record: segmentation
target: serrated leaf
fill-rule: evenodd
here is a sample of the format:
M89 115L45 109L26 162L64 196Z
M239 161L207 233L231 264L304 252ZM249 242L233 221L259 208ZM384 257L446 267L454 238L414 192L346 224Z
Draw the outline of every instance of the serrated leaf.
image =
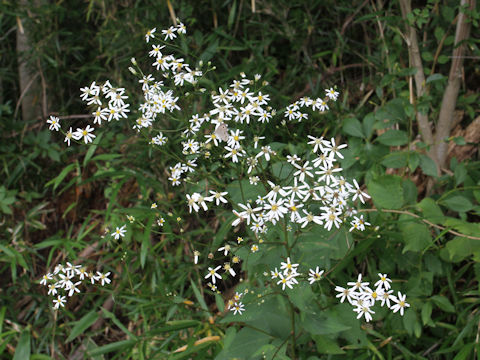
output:
M445 247L449 253L449 257L450 261L454 262L458 262L463 260L467 258L480 251L480 241L456 236L451 240L446 243Z
M428 156L424 154L420 154L420 166L424 174L429 175L427 176L437 177L437 168L435 162Z
M429 230L427 226L421 223L409 222L402 225L401 228L402 237L405 244L402 254L408 251L418 252L423 250L429 246L432 242L432 238Z
M428 220L435 223L441 223L443 222L445 218L441 209L435 201L431 198L424 198L421 202L417 204L417 207L421 209L422 212L424 217Z
M473 205L469 199L463 196L459 195L455 195L448 198L444 200L442 200L441 204L456 212L466 212L472 209Z
M347 134L356 137L364 138L365 136L363 132L362 125L358 119L354 118L347 118L344 120L343 127L343 131Z
M400 209L404 202L403 190L402 185L402 180L400 177L392 175L384 175L374 179L373 179L367 184L368 192L372 199L375 205L380 208L395 209Z

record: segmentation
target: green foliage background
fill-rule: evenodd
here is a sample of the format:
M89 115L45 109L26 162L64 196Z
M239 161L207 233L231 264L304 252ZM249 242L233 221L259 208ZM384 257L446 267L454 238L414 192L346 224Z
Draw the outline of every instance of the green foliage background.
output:
M271 83L270 93L283 103L305 96L323 96L323 89L336 84L342 96L329 114L294 126L276 124L266 131L279 150L307 151L307 134L335 137L349 144L342 164L344 175L365 183L372 198L368 220L376 226L353 236L343 229L332 237L321 229L299 238L297 255L302 264L330 269L329 279L341 287L362 271L372 282L378 272L392 274L395 289L406 293L411 306L402 317L379 310L370 324L362 324L346 304L338 304L332 285L326 281L286 292L289 302L279 296L266 297L259 307L255 296L269 291L254 283L227 283L224 294L250 288L247 311L241 316L221 315L225 300L202 287L207 264L206 255L226 239L233 240L230 210L201 217L189 216L182 196L170 188L165 174L166 160L133 141L127 122L112 124L95 145L66 147L45 125L45 118L21 119L17 107L20 95L15 37L19 21L32 31L32 51L23 55L45 80L48 114L86 114L79 97L79 88L107 78L130 90L138 87L128 70L131 56L146 64L145 30L167 28L172 22L167 1L99 0L42 1L21 6L15 1L0 2L1 55L0 154L3 184L0 188L1 237L0 244L0 357L7 359L59 359L63 358L122 359L214 359L269 359L370 358L467 359L478 356L480 247L479 205L480 197L480 165L477 146L454 134L448 141L466 157L452 157L440 177L419 136L415 116L416 111L427 112L434 123L437 117L450 66L459 1L414 2L410 19L419 32L428 93L411 105L409 81L414 72L408 62L408 49L402 36L404 27L397 1L236 1L170 1L175 13L188 27L190 46L199 58L217 65L210 86L224 86L242 70L250 76L259 72ZM83 264L115 273L111 287L90 290L71 300L66 310L54 316L50 298L37 280L57 263L81 258ZM458 106L458 127L465 129L478 118L479 51L478 46L478 12L474 13ZM241 269L251 276L279 265L282 247L269 245L266 257L249 259ZM127 225L128 236L120 243L103 236L105 227L120 226L127 215L134 215L144 226ZM164 235L155 228L149 205L155 200L167 221ZM291 319L279 315L287 312L290 301L295 306L296 348L290 348ZM204 262L194 267L188 243L203 250ZM220 170L216 180L226 182L232 174ZM218 338L193 347L194 341L211 336ZM72 126L82 126L84 119L74 119ZM187 351L172 353L187 344Z

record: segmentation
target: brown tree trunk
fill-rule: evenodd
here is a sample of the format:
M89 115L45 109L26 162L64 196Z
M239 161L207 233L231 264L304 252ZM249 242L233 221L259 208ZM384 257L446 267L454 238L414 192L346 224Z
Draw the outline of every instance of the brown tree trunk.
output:
M458 15L453 53L451 66L449 74L447 86L444 93L441 105L439 117L436 128L434 151L438 168L444 167L447 159L448 148L448 144L444 139L450 136L453 122L455 109L460 87L461 81L463 64L466 47L465 41L470 35L470 22L466 15L460 10ZM475 0L461 0L460 8L466 6L469 11L475 10Z

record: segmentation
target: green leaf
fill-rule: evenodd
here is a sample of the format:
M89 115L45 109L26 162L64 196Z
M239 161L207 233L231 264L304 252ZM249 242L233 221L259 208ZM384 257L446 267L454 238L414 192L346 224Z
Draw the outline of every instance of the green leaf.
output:
M272 165L272 172L274 176L280 180L284 180L288 178L294 168L292 165L285 161L286 162L277 162Z
M415 204L417 200L418 192L415 183L409 179L405 179L402 183L403 192L404 196L404 204Z
M138 339L137 338L132 332L128 330L125 326L115 315L115 314L109 311L104 308L102 308L103 317L107 319L109 319L119 328L128 336L134 340Z
M402 253L409 251L418 252L422 251L430 245L432 241L432 236L431 238L430 232L427 226L423 224L409 221L401 226L401 230L402 236L405 246Z
M137 340L130 339L132 340L125 340L112 343L102 346L88 352L88 353L91 357L96 356L112 352L116 352L118 353L127 348L131 348L136 344Z
M188 328L195 327L201 324L201 322L196 320L178 320L174 321L169 321L164 324L164 325L157 327L156 327L152 330L148 332L148 336L152 336L167 332L171 332L181 330Z
M431 75L426 79L426 82L427 84L433 82L446 79L446 77L445 76L441 74L436 73Z
M230 346L225 346L223 350L214 358L217 360L232 360L233 358L244 359L251 359L253 354L260 348L265 345L269 343L271 337L267 335L262 332L257 331L251 328L245 327L240 330L239 332L234 335L234 339L230 341Z
M314 340L317 348L317 351L321 354L343 354L346 352L345 351L341 349L338 345L336 341L332 340L327 337L318 335L311 336Z
M218 310L223 313L225 306L225 304L223 300L222 296L218 295L220 294L215 293L215 300Z
M426 324L431 322L432 305L431 302L425 302L422 307L421 314L422 321L425 326Z
M408 156L408 151L401 151L397 152L394 152L387 155L382 159L381 164L388 168L402 168L407 166Z
M370 113L366 115L363 120L363 132L366 136L369 139L372 134L374 129L374 125L376 120L374 114L375 113Z
M441 201L441 204L454 211L459 212L466 212L472 209L473 205L469 199L463 196L459 195L456 195Z
M470 257L476 253L480 252L480 241L457 236L451 240L446 243L445 247L448 252L449 256L449 260L452 262L458 262Z
M409 335L413 335L415 329L415 325L418 320L417 319L416 312L411 309L406 309L402 320L405 328L407 331Z
M202 309L207 312L208 315L209 311L204 299L201 294L197 287L193 281L194 280L190 280L194 294Z
M234 1L230 10L227 23L227 28L230 30L233 24L235 19L236 9L236 0L234 0Z
M422 59L428 62L429 62L433 60L433 56L431 52L425 51L426 52L422 52L421 57L422 55Z
M455 312L455 308L454 307L449 300L444 296L440 295L436 295L429 298L442 310L450 313L454 313Z
M463 360L470 359L470 356L473 349L475 345L475 343L471 343L464 345L462 348L453 359L454 360Z
M149 219L144 231L141 247L140 252L140 261L142 269L144 268L146 260L147 255L151 244L150 241L150 236L154 219L152 215Z
M437 204L432 198L424 198L421 202L417 204L417 207L421 209L422 212L424 217L428 220L435 223L441 223L443 222L445 218L441 209Z
M455 181L455 186L458 186L464 182L467 176L467 170L464 164L462 162L455 167L454 173Z
M67 343L71 341L81 334L87 329L97 320L99 316L95 311L91 311L85 315L79 320L76 323L66 340Z
M45 187L47 187L51 185L51 184L55 185L53 187L54 191L60 184L67 175L76 167L76 163L71 163L62 170L59 175L45 184Z
M439 42L440 42L443 37L445 33L445 31L440 27L436 27L434 31L434 35L438 43Z
M447 22L452 22L455 16L455 12L453 8L446 5L440 7L441 13L444 18Z
M440 55L437 60L439 64L444 64L450 61L450 58L446 55Z
M343 127L343 131L347 134L356 137L364 138L365 136L363 132L362 125L358 119L354 118L347 118L344 120Z
M313 316L305 313L305 317L301 322L303 329L307 331L312 334L317 335L336 334L350 329L350 326L343 324L340 320L336 315L331 313L330 313Z
M404 202L403 190L402 185L402 180L400 177L393 175L383 175L375 179L372 179L367 185L369 195L371 196L374 203L376 207L380 208L393 209L400 209Z
M427 176L437 177L437 168L435 163L431 158L424 154L420 154L420 166L424 174L429 175Z
M402 130L389 130L377 137L377 141L381 143L382 144L390 146L397 146L404 145L408 143L408 136L406 132Z
M31 353L30 334L30 330L26 329L22 331L22 332L16 348L15 349L13 360L25 360L30 358Z

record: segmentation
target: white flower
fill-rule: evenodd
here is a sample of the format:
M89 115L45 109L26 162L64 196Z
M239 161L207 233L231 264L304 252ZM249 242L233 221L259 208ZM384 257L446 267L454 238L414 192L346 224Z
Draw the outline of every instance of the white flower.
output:
M121 226L123 227L116 227L116 230L110 235L113 236L117 241L120 237L124 237L125 235L126 229L126 225Z
M81 291L76 287L81 284L81 281L77 281L79 282L73 283L72 284L70 287L68 295L70 298L75 292L79 293Z
M362 282L362 273L358 274L357 281L353 282L348 282L347 285L352 286L352 290L364 290L369 284L369 282Z
M147 31L147 33L145 35L145 39L147 43L149 42L150 38L154 38L156 37L152 34L154 34L156 30L156 28L154 28L152 29Z
M300 170L297 170L293 175L298 177L301 182L304 182L305 178L305 175L307 175L312 178L313 178L313 174L310 171L308 171L314 169L310 166L307 165L309 165L309 161L307 161L301 166L297 165L299 164L293 163L293 166Z
M171 27L165 30L162 30L162 34L165 35L165 39L164 40L170 39L172 40L177 37L176 36L175 32L178 29L172 26Z
M370 196L364 192L362 192L356 180L355 179L353 180L355 187L356 188L352 190L352 193L354 193L354 196L352 197L352 201L356 201L357 196L364 205L365 201L364 199L366 199L370 198Z
M233 163L237 163L239 161L238 157L242 157L245 155L245 151L239 148L235 148L227 146L223 147L228 151L224 156L226 158L227 158L231 157Z
M224 251L224 256L226 256L231 249L231 246L227 244L226 245L218 249L218 251Z
M341 286L336 286L334 290L340 293L336 295L337 298L341 298L340 301L342 304L346 298L352 305L353 303L353 302L356 298L357 297L355 293L354 293L352 289L340 287Z
M290 260L290 257L287 257L287 262L281 262L281 269L284 269L284 273L288 273L296 270L296 268L300 265L298 264L292 264Z
M217 206L221 203L220 202L224 203L228 203L228 202L223 196L227 195L229 193L227 192L219 192L211 190L209 191L212 195L210 196L205 198L205 200L209 201L213 201L215 198L215 202Z
M264 205L264 210L268 210L267 214L266 212L266 217L274 224L288 212L288 209L284 206L283 205L284 200L282 198L278 201L272 200L273 199L268 199L269 203Z
M57 293L56 286L57 288L56 284L49 284L48 286L49 290L48 291L48 295L56 295Z
M325 89L326 95L328 97L332 100L336 101L339 94L339 92L337 92L332 88L328 89Z
M236 272L234 270L231 266L229 262L225 263L223 269L226 271L224 272L229 272L231 276L235 277L236 276Z
M254 220L252 221L257 221L257 218L255 212L261 211L263 209L260 207L252 208L250 203L246 203L248 204L246 205L239 203L238 206L245 210L244 211L239 213L238 212L238 216L244 219L246 219L247 223L247 225L250 225L250 219Z
M198 259L200 255L200 252L196 250L194 252L194 264L197 264L198 263Z
M282 284L282 290L285 290L285 286L287 286L291 289L293 288L292 286L293 282L291 281L291 277L290 275L286 276L283 275L285 274L279 273L280 280L277 282L277 286L278 284Z
M234 312L234 315L238 314L237 313L237 312L241 315L243 311L245 311L243 303L239 302L240 303L235 303L233 307L230 308L230 310Z
M342 159L344 158L342 154L339 151L340 149L345 148L348 146L345 144L339 145L337 146L334 138L331 138L331 142L326 141L325 144L325 150L336 155L340 158Z
M60 306L63 307L64 307L65 302L66 304L65 296L62 296L58 295L56 299L53 300L55 310L56 308L57 310Z
M59 118L54 116L50 116L50 117L47 121L48 124L50 124L49 129L50 130L52 130L59 131L60 127L60 122Z
M51 280L53 278L51 273L49 273L43 276L41 281L40 282L41 285L46 285L48 280Z
M322 275L324 272L324 270L319 271L319 267L317 266L315 270L311 269L310 268L309 273L310 277L308 279L310 284L312 284L315 282L320 280Z
M70 143L73 136L72 128L70 127L71 128L67 131L66 136L64 140L64 142L67 142L67 145L70 146Z
M324 226L329 232L332 227L333 224L337 228L339 228L342 221L339 216L341 215L341 211L337 211L333 212L329 209L330 210L326 212L321 214L320 219L324 220L325 221ZM336 210L338 209L333 209Z
M271 271L271 278L274 279L278 278L280 275L279 271L277 269L276 267L274 271Z
M216 273L221 267L222 266L217 266L215 269L208 267L209 272L208 273L205 277L205 279L209 278L210 276L212 279L212 283L215 284L216 280L216 278L221 279L221 277L220 275Z
M366 322L368 322L373 319L372 318L371 314L372 314L376 313L370 309L371 308L365 305L358 305L357 308L354 309L354 311L358 313L357 319L361 318L364 314Z
M402 295L399 291L398 294L398 298L393 298L392 300L397 303L391 307L392 311L395 313L400 310L400 313L403 317L404 313L404 308L406 307L410 307L410 304L406 303L405 298L406 300L406 295Z
M85 144L92 142L96 135L95 135L90 132L93 132L94 128L90 127L90 125L86 125L88 126L84 129L77 128L76 132L74 134L73 132L73 137L75 140L79 140L83 137Z
M101 282L102 287L103 285L104 287L105 283L110 284L111 280L107 277L109 276L111 272L109 272L105 274L102 273L97 271L97 281L100 280Z
M381 304L382 307L386 303L388 308L392 307L391 306L390 301L394 301L396 298L393 294L392 296L393 290L388 290L390 291L383 290L380 296Z

